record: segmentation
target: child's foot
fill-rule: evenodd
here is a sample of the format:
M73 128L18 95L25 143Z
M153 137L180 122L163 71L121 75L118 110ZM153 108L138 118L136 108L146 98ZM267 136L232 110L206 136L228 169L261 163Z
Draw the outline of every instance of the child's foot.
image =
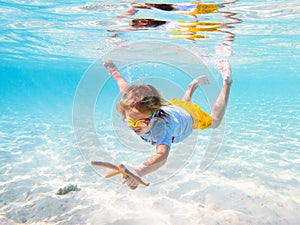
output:
M118 70L116 66L112 61L113 60L105 60L104 63L104 65L110 74L113 76L114 73L117 72L118 72Z
M227 59L220 59L222 60L217 60L215 63L215 65L217 68L221 73L222 74L223 82L227 84L231 84L232 82L231 70L229 62Z
M205 75L201 75L203 76L200 76L194 79L190 84L191 85L195 87L193 88L196 88L200 86L202 86L209 85L209 81L207 77Z
M201 75L203 76L200 76L194 79L189 85L189 90L190 88L191 93L195 93L194 92L196 89L197 88L200 86L202 86L209 85L209 81L207 77L205 75Z
M200 76L196 78L189 84L188 88L185 93L182 99L183 101L187 102L191 101L192 96L195 90L200 86L209 85L209 81L207 77L203 75L201 76Z

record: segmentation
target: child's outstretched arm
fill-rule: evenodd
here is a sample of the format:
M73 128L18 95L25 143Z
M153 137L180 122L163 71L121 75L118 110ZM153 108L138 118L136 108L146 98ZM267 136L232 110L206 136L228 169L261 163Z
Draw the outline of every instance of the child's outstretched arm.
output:
M141 165L137 170L138 174L141 176L143 176L152 172L153 172L158 169L163 165L164 165L167 160L168 155L169 153L170 147L166 145L161 144L156 146L156 153L146 162Z
M104 65L110 74L115 80L117 83L121 93L124 94L126 89L128 86L127 82L126 81L120 73L118 69L114 63L113 64L112 60L105 60L104 63Z
M166 145L161 144L156 146L156 152L148 161L144 163L133 171L139 176L143 176L152 172L153 172L158 169L163 165L164 165L167 160L168 155L169 153L170 147ZM138 183L131 178L129 177L122 182L125 183L132 189L136 189L138 185Z

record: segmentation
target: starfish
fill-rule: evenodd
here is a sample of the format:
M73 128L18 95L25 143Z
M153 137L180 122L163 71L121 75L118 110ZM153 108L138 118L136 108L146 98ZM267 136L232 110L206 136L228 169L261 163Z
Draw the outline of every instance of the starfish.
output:
M122 174L126 179L126 177L130 177L136 181L138 183L145 186L149 186L150 185L149 183L145 183L142 179L134 174L130 171L122 164L121 164L118 166L117 166L113 164L108 162L97 161L93 161L90 163L94 166L99 166L105 168L107 168L113 170L113 171L105 175L105 178L109 178L119 174Z

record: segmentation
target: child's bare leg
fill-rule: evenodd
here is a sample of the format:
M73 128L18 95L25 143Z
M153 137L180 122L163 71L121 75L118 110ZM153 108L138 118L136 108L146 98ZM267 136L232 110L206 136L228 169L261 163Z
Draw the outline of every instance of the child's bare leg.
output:
M223 85L220 93L212 109L211 116L213 120L212 128L217 128L220 124L222 120L226 110L226 108L228 101L232 82L230 65L228 60L217 60L215 64L221 73L223 78Z
M104 65L108 71L115 80L116 81L121 93L124 94L126 89L128 85L126 81L122 76L118 70L118 69L114 63L110 60L105 60L104 63Z
M209 85L209 81L207 77L203 75L202 76L198 76L200 77L194 79L189 85L183 97L182 96L182 101L188 102L191 101L192 96L195 90L200 86Z

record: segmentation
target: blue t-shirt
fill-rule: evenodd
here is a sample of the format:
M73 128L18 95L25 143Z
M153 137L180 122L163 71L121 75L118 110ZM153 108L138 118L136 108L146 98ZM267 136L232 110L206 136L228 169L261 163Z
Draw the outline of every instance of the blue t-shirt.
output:
M143 140L152 144L153 145L158 145L162 144L166 145L170 147L172 143L177 143L183 140L187 137L192 133L192 128L193 120L191 116L188 112L181 108L174 105L162 106L161 109L169 115L169 117L163 119L159 118L154 122L150 130L141 136Z

